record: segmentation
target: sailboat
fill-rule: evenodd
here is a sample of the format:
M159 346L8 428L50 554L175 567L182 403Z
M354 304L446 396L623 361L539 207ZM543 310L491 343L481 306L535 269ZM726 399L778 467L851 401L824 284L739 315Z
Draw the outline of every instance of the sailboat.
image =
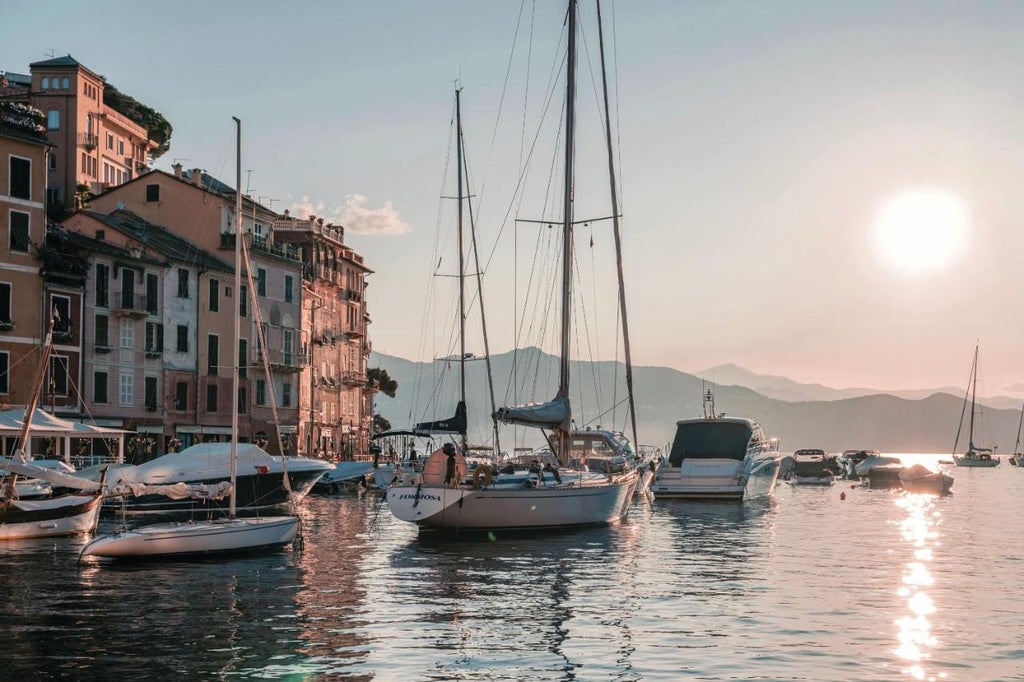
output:
M56 310L48 325L30 398L25 410L19 441L13 457L0 459L0 467L4 472L0 497L0 540L15 540L43 537L67 536L91 532L96 528L101 507L103 483L69 475L51 468L36 465L26 458L30 448L31 428L52 349L52 339ZM34 499L20 499L17 480L19 474L49 482L54 485L80 492Z
M976 411L976 391L979 348L976 346L969 383L970 395L970 410L968 440L968 449L966 453L959 455L954 453L952 457L956 466L967 467L993 467L998 465L1000 461L998 457L993 457L991 448L976 447L973 440ZM962 413L961 418L961 424L958 428L957 435L957 440L954 445L954 451L959 441L960 431L962 427ZM965 394L964 405L964 410L966 410L968 396Z
M251 517L236 517L236 497L239 411L238 400L233 400L231 435L231 463L229 516L225 518L194 522L176 522L147 525L132 529L123 529L110 534L96 537L83 548L81 555L120 559L200 556L214 554L250 552L275 549L289 544L295 539L298 529L298 518L290 515ZM242 251L241 142L241 120L234 117L237 133L235 239L235 291L241 291ZM232 395L238 396L239 372L241 361L238 339L241 329L239 306L234 306L234 341L235 354Z
M1016 441L1013 454L1009 459L1009 463L1014 466L1024 466L1024 453L1021 453L1020 446L1021 442L1022 428L1024 428L1024 406L1022 406Z
M602 472L568 468L572 462L582 462L590 452L602 453L604 461L636 462L631 445L623 435L602 429L574 430L570 400L570 359L572 310L574 149L576 57L576 0L570 0L567 17L568 39L565 118L565 164L564 207L562 223L561 342L559 385L555 398L542 404L502 407L491 416L496 421L543 429L558 465L536 463L521 472L512 466L495 474L489 470L467 482L465 457L450 444L429 456L421 472L406 473L388 489L386 497L390 511L401 520L417 524L422 529L462 531L549 529L615 523L622 520L640 475L635 465ZM465 414L464 379L462 397L455 418ZM463 170L460 150L459 173L460 206L462 199L461 181Z

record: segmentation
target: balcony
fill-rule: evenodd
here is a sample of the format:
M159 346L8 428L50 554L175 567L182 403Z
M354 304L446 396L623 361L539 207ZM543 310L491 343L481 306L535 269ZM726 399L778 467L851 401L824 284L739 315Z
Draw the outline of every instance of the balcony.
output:
M98 145L98 135L87 133L79 133L78 138L78 144L88 150L94 150Z
M0 332L13 331L16 326L15 322L8 320L0 320Z
M150 359L156 359L162 357L163 352L163 348L146 347L144 352L145 358Z
M340 378L342 383L347 386L356 387L365 386L367 383L367 378L365 374L354 371L347 371L342 373Z
M61 320L53 324L52 333L52 339L56 342L66 342L71 340L74 334L73 330L73 326L69 320Z
M365 328L361 327L354 327L345 330L344 334L348 339L353 340L361 338L365 335Z
M302 371L303 367L309 364L309 357L299 352L291 351L286 351L279 349L268 349L267 355L271 371L281 373L297 373ZM257 351L254 356L254 364L258 367L262 367L264 363L263 357L261 353Z
M142 318L147 316L150 312L147 305L147 299L145 295L127 295L124 294L115 296L114 304L112 309L115 315L122 317Z
M83 286L89 272L89 263L87 258L69 252L66 247L59 244L48 235L46 244L41 252L42 267L40 273L45 281L64 284L79 287Z

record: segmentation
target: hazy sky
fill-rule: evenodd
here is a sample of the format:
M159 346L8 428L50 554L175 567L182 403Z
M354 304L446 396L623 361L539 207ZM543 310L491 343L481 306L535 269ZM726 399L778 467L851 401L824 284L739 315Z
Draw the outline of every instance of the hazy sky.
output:
M1024 198L1024 2L754 2L664 0L604 4L613 53L628 289L635 362L694 371L729 361L753 370L839 387L916 388L965 383L975 342L981 341L981 393L1007 393L1024 380L1022 289ZM565 12L562 0L351 2L174 2L151 9L134 2L61 3L42 0L6 6L0 34L0 69L27 73L29 62L67 53L169 118L174 127L171 149L156 165L167 170L175 158L233 181L232 115L244 119L244 155L251 191L278 210L310 211L347 224L347 239L375 270L369 292L375 349L409 358L430 355L420 331L439 225L450 238L451 201L441 211L439 195L455 193L446 171L455 78L462 78L468 156L478 199L481 250L496 253L487 270L486 293L493 350L513 346L513 271L523 283L539 227L513 228L507 217L539 218L553 159L549 147L537 153L520 208L512 207L520 159L539 128L551 147L558 133L557 115L538 127L540 106L551 91L556 114L562 97L549 83ZM597 50L593 4L584 0L580 145L577 217L608 215L607 183L590 73ZM580 271L600 282L613 243L607 222L580 237ZM883 250L874 232L879 212L900 196L891 245ZM614 312L590 321L592 330L614 326ZM617 347L605 332L599 354L611 358ZM931 190L918 202L905 196L919 187Z

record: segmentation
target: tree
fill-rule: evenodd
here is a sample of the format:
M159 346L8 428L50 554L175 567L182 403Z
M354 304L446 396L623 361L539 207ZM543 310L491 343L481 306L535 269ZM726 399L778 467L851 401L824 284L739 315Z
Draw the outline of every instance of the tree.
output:
M372 368L367 371L367 377L370 385L390 397L394 398L398 389L398 382L392 379L384 369L379 368Z
M374 434L387 432L391 430L391 425L390 421L378 414L373 414L373 432Z
M159 146L149 154L153 161L169 150L172 126L168 120L160 113L120 91L112 85L107 83L104 90L104 103L146 129L151 140L157 142Z

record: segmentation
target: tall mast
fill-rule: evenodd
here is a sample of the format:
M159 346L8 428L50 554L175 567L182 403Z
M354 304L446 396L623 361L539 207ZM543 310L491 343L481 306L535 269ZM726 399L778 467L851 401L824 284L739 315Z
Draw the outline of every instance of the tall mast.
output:
M459 328L460 350L459 364L460 372L460 403L464 408L466 401L466 385L465 366L466 358L465 335L465 288L464 284L465 270L464 260L463 193L461 114L460 88L456 88L457 158L458 219L458 241L459 259L458 263L459 271L458 275L459 289ZM464 454L468 448L467 432L465 427L460 427L460 434L461 446Z
M230 454L231 487L229 509L229 516L233 518L236 514L236 490L239 405L238 407L239 387L239 370L241 363L240 352L241 324L238 303L233 307L234 329L232 388L231 398L232 408ZM239 117L232 117L236 124L236 190L235 213L235 254L234 289L237 297L241 288L241 259L242 221L241 171L241 123Z
M976 386L977 380L978 350L978 346L976 345L974 360L972 370L971 408L971 411L969 425L969 449L974 451L973 436L973 431L975 415Z
M566 131L563 224L561 342L560 380L558 395L569 399L570 366L571 301L572 289L573 229L574 136L575 132L576 49L576 0L569 0L568 11L568 33L565 126ZM566 458L568 451L568 432L564 429L559 429L559 458Z
M628 319L623 272L621 239L617 190L612 138L603 34L603 26L601 18L600 0L596 1L600 50L605 118L606 146L607 146L614 240L615 244L619 302L622 324L628 404L632 428L633 444L639 445L635 405L633 390L633 380Z

